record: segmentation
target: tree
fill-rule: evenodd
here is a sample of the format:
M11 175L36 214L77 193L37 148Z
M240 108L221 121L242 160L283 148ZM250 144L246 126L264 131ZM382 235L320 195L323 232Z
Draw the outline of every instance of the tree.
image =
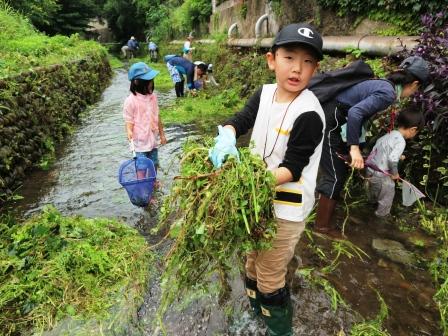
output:
M123 0L107 0L104 6L103 16L107 19L110 28L118 40L125 40L132 36L136 36L138 39L143 40L145 35L145 12L142 12L137 5L133 1Z
M68 35L85 31L91 19L97 17L101 7L93 0L79 0L75 1L69 0L58 0L59 9L50 20L49 24L38 27L40 29L51 35L57 34Z
M6 0L6 3L11 7L28 18L34 26L38 28L49 24L54 16L60 8L57 0Z
M75 1L67 0L7 0L7 4L28 18L31 22L38 30L43 31L50 35L60 34L67 35L83 32L88 26L89 21L97 16L102 11L102 7L105 0L79 0Z

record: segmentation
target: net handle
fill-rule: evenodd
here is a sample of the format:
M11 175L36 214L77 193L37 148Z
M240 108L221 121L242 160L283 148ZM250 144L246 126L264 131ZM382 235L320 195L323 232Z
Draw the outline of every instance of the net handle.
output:
M132 138L130 141L130 148L132 152L133 158L136 158L135 146Z

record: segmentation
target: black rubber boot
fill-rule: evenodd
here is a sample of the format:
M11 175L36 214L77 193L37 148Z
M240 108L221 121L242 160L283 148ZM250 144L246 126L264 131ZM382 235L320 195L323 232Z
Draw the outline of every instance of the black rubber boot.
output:
M176 82L175 84L175 88L176 96L178 97L182 97L183 95L183 83L181 82Z
M251 279L246 276L245 281L246 295L248 296L252 310L256 316L261 316L260 297L260 293L257 288L257 281Z
M273 293L267 294L260 293L260 297L262 316L267 327L266 336L293 336L292 325L292 308L290 296L288 288L286 287L280 289Z

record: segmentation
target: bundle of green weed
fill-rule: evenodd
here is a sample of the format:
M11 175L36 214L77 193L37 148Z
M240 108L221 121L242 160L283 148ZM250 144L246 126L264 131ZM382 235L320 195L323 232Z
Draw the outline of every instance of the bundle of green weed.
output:
M252 154L249 148L240 148L240 162L230 157L220 170L215 170L208 157L208 149L212 144L212 139L206 139L204 143L187 142L184 148L184 156L181 162L180 175L175 179L170 194L165 200L161 211L159 227L174 219L169 232L175 240L173 245L166 257L165 269L162 275L162 294L159 310L159 317L163 316L169 306L178 298L187 298L195 294L208 292L211 281L219 277L218 290L223 296L228 288L227 277L231 269L235 270L235 258L239 253L268 248L276 230L273 214L273 201L275 184L273 175L267 170L261 158Z
M2 47L0 50L0 78L4 78L28 70L33 67L40 66L44 66L78 60L84 58L91 56L106 55L106 51L102 46L95 42L81 40L77 34L70 37L60 36L49 37L36 31L32 25L22 16L11 9L0 0L0 44Z
M88 219L81 217L65 217L49 206L39 215L22 224L17 224L12 221L3 220L0 224L0 335L30 335L32 330L39 331L51 328L57 321L69 316L78 319L96 319L100 321L108 318L108 309L122 298L124 292L137 288L137 293L141 293L148 276L148 267L152 257L144 239L133 229L121 223L108 219Z
M366 321L353 325L349 335L352 336L390 336L389 332L387 330L386 331L382 325L384 321L388 316L388 309L387 305L384 300L381 296L377 290L377 296L380 302L380 310L376 318L372 320Z

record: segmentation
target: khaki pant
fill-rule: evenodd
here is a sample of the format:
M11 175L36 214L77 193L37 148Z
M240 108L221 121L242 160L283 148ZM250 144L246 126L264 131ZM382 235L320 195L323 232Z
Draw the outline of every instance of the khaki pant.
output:
M247 254L246 264L245 267L247 276L251 279L257 281L257 287L260 292L265 294L272 293L285 286L285 279L287 271L287 266L294 254L295 247L305 227L305 222L294 222L277 218L277 233L272 245L272 248L268 250L253 251Z

